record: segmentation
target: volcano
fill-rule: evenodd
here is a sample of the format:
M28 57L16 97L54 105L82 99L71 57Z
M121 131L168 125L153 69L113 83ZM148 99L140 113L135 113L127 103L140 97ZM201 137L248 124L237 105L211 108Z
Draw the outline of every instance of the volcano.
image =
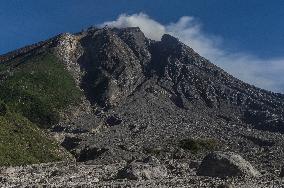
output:
M243 157L264 174L260 179L250 180L243 179L239 182L253 183L277 177L284 155L284 95L267 91L246 83L232 76L200 55L173 36L164 33L160 41L149 40L138 27L124 28L100 28L93 27L75 34L65 33L49 39L0 56L0 100L9 113L17 114L44 133L44 138L56 140L62 153L56 155L63 159L72 158L87 169L98 168L99 165L119 164L125 162L129 165L134 161L145 161L150 155L166 166L168 177L183 177L182 184L168 178L163 186L169 186L171 181L176 186L193 185L198 175L189 175L199 169L193 165L198 165L207 154L216 150L220 152L235 152ZM116 185L116 180L126 167L122 165L121 170L108 178ZM10 123L14 123L4 114L1 118ZM211 186L217 184L215 179L211 179ZM36 162L51 162L40 158ZM186 170L181 170L181 164L186 164ZM11 184L20 185L14 180L9 180ZM155 182L149 186L157 186L157 180L150 180ZM16 132L22 126L15 126ZM30 178L25 181L36 181ZM43 167L39 164L38 171ZM27 146L27 153L31 152ZM190 177L194 179L189 183Z

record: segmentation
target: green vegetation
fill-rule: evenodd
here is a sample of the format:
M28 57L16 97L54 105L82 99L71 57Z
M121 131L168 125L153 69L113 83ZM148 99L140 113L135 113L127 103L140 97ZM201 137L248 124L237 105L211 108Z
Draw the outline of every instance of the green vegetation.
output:
M40 128L47 128L59 121L60 116L60 112L70 105L74 105L80 101L82 93L76 86L73 78L55 56L51 53L43 53L36 55L21 57L12 60L12 61L0 64L0 166L7 165L21 165L62 160L64 154L60 153L59 146L48 138Z
M80 100L81 94L80 90L76 87L72 76L64 69L64 65L62 63L58 63L58 59L50 53L42 54L32 58L27 58L23 60L19 60L12 62L8 62L6 65L6 70L13 70L6 72L7 77L4 81L0 83L0 97L9 107L13 111L20 113L31 121L42 127L47 127L58 122L59 120L59 111ZM2 70L4 69L2 64Z
M197 153L201 151L215 150L219 145L217 141L213 139L183 139L185 140L181 140L179 144L181 148L188 150L189 150L194 153Z
M0 107L5 107L5 112L0 109L1 113L0 114L0 166L19 165L31 164L35 163L55 161L61 160L63 158L63 154L59 150L59 146L55 143L45 137L43 132L35 125L21 115L19 114L13 113L8 110L6 105L2 102L0 102Z

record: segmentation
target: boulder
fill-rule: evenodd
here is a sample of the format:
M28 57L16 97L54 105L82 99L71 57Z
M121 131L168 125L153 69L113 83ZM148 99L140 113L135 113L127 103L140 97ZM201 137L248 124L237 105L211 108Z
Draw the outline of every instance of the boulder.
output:
M203 160L198 170L197 174L202 176L221 177L221 178L225 177L246 176L254 177L259 175L260 174L249 162L244 159L239 155L232 152L222 153L224 152L214 152L209 154L203 159Z
M142 161L138 161L136 160L130 163L123 169L118 173L118 178L124 179L125 178L132 180L140 180L145 179L143 180L158 179L165 178L169 175L167 173L167 169L164 165L160 164L156 158L152 157L148 157Z

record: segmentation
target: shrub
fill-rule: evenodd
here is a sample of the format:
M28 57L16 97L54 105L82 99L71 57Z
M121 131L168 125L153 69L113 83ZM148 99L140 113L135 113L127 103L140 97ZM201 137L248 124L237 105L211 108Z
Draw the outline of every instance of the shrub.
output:
M213 150L217 149L218 145L219 145L217 141L213 139L184 139L179 142L180 147L184 149L189 150L194 153L197 153L201 151L208 150Z

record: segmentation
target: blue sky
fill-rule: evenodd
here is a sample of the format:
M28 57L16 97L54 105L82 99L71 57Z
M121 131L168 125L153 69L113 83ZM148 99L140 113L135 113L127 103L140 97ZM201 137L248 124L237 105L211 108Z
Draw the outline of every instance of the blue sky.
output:
M207 57L218 62L214 62L237 77L261 87L276 91L284 91L284 79L280 71L284 62L284 1L280 0L267 1L265 0L236 0L232 1L224 0L180 0L176 1L170 0L139 0L100 0L50 0L46 1L42 0L0 0L0 21L1 25L0 36L0 54L4 53L23 46L43 40L63 32L75 32L92 25L100 24L106 21L110 21L117 20L118 16L122 14L130 15L142 13L147 16L147 20L152 20L165 27L167 32L172 32L184 40L184 42L190 45L190 40L195 40L194 35L202 39L195 42L192 46L197 48L202 55L208 55L203 51L204 43L209 47L214 48ZM178 31L173 31L170 23L177 24L183 16L188 16L191 20L187 21L187 26ZM196 33L189 37L187 35L186 29L194 27L191 25L198 26ZM247 76L252 72L245 72L248 66L255 75L252 79ZM222 57L214 55L211 55L214 53L222 53ZM238 72L236 69L240 66L245 66ZM235 63L227 64L221 61L229 61ZM267 67L273 67L272 70L266 70ZM255 72L255 68L260 69Z
M280 0L267 1L265 0L236 0L232 1L224 0L157 0L153 1L147 0L143 1L123 0L52 0L0 0L0 21L1 25L0 36L0 54L21 46L47 38L61 32L69 31L74 32L86 27L106 21L115 19L119 14L124 13L131 14L140 12L144 12L154 19L164 24L178 20L182 16L194 16L202 22L204 31L211 34L222 36L226 42L225 45L234 50L240 49L251 52L263 57L280 56L284 53L284 1Z

